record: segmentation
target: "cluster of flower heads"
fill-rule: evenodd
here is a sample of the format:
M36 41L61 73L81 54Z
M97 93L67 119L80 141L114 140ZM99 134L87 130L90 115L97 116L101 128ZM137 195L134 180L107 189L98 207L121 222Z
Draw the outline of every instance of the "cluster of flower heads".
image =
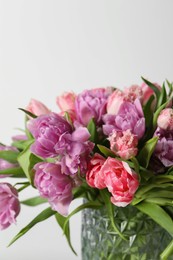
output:
M135 85L121 90L110 87L106 88L98 88L84 91L76 96L74 93L66 93L61 96L57 97L57 103L62 112L58 113L52 112L45 105L36 100L32 99L26 109L37 117L33 118L28 116L27 129L32 135L33 141L30 147L31 152L41 160L34 165L34 186L39 192L41 197L46 198L54 210L65 216L68 215L69 206L73 198L73 189L87 183L91 187L97 189L105 189L109 190L111 202L117 206L123 207L131 203L140 184L138 174L129 165L127 161L139 154L139 143L145 136L146 130L146 121L143 108L153 95L151 106L154 109L157 99L155 94L152 89L144 82L141 86ZM172 105L170 102L168 107L163 109L158 117L157 124L157 128L152 136L158 136L158 141L151 159L149 167L154 168L156 173L161 168L173 166L173 112ZM8 183L4 182L0 184L0 229L4 229L14 222L20 210L20 204L18 198L17 190ZM18 167L18 163L11 163L4 159L0 159L0 170L8 169ZM104 156L96 145L102 145L111 151L114 156ZM91 122L94 122L95 130L97 137L93 140L89 126ZM16 147L9 147L1 145L0 150L16 150ZM16 136L14 140L25 140L29 137L23 136ZM160 91L161 87L155 83L155 87Z

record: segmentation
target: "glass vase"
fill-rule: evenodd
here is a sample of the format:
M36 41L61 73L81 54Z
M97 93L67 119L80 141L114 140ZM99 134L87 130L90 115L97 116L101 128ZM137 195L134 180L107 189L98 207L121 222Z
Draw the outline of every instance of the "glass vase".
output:
M172 239L168 232L167 232L156 223L150 218L146 215L137 210L135 207L130 205L124 208L118 207L114 207L114 212L115 220L116 224L121 232L129 237L127 241L122 239L121 237L112 230L111 224L105 209L104 207L99 210L87 209L83 210L82 217L82 259L85 260L160 260L160 255ZM173 256L169 256L169 260L173 259Z

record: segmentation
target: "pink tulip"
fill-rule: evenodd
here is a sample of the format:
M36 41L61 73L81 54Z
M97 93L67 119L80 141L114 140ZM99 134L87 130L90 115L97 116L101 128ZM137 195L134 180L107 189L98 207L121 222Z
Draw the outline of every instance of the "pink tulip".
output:
M127 160L136 155L138 151L137 147L138 143L138 139L136 135L132 134L132 133L128 128L128 130L121 132L113 131L113 132L109 138L110 143L110 147L113 152L125 160Z
M134 102L137 98L141 101L143 96L143 92L141 87L137 85L132 85L132 86L125 88L124 92L127 97L127 99L131 101L132 102Z
M123 101L127 101L127 97L121 90L117 89L108 97L107 108L107 114L115 115L118 113L120 106L125 102Z
M49 114L51 111L41 102L37 100L33 99L32 98L26 108L26 110L37 116L43 115L45 114Z
M111 202L117 206L122 207L124 207L131 203L133 199L135 193L138 188L139 184L138 177L136 173L129 167L127 163L116 160L118 159L108 157L103 166L101 167L100 172L101 175L104 176L104 180L105 184L109 191L112 195L111 200Z
M88 170L86 174L86 178L88 185L95 188L102 189L106 187L103 176L100 174L100 170L105 161L105 158L101 156L102 155L96 153L91 160L88 166Z
M157 121L158 127L162 128L160 129L169 130L173 130L173 109L171 108L167 108L163 110L162 110L159 116Z
M76 95L74 93L70 92L65 92L63 95L59 96L56 98L56 102L59 107L61 110L62 111L67 111L71 110L74 111L75 107L75 103Z

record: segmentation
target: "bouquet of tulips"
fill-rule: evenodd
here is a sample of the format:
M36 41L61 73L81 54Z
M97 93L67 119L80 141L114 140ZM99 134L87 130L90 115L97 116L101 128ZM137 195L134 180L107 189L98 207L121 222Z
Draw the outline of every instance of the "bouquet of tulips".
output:
M112 207L125 207L130 204L149 216L169 233L173 237L173 111L172 107L173 89L173 84L167 81L161 86L142 78L144 82L140 85L133 85L122 90L113 87L101 88L86 90L79 94L71 93L65 93L56 100L61 112L53 112L40 102L32 99L26 109L21 109L25 114L26 121L25 126L25 134L12 137L12 143L8 146L0 143L0 229L2 230L15 223L20 210L20 204L34 206L44 203L49 205L12 239L10 245L23 235L35 225L54 215L56 220L63 230L71 249L75 252L70 242L69 221L71 216L86 208L93 208L98 209L106 206L114 230L121 235L121 231L117 228ZM38 196L21 201L19 194L30 185L38 191ZM88 199L73 211L69 213L69 206L73 199L82 198ZM17 181L16 185L12 185L6 181L4 177L23 178L21 182ZM173 247L172 241L162 254L163 258L171 254Z

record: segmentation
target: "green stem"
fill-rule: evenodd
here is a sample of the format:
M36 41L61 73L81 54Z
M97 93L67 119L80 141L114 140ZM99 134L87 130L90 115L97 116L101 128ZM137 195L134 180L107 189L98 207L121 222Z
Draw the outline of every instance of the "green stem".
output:
M173 239L162 253L160 256L161 258L161 260L167 260L170 255L173 254Z

